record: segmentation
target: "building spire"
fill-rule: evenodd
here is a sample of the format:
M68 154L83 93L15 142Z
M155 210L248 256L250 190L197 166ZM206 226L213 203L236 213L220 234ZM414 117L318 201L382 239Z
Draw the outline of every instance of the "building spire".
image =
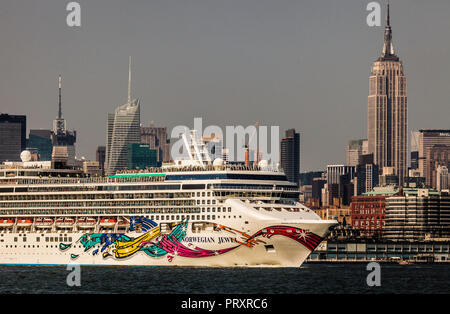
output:
M386 24L384 38L384 44L381 58L384 59L397 59L394 49L392 39L392 29L390 23L390 4L389 0L387 0L387 9Z
M387 0L387 18L386 25L390 27L390 2L391 1Z
M61 75L59 75L58 79L59 95L59 104L58 119L62 119L62 113L61 96L61 90L62 84Z
M128 104L132 103L131 102L131 56L129 56L129 70L128 87Z

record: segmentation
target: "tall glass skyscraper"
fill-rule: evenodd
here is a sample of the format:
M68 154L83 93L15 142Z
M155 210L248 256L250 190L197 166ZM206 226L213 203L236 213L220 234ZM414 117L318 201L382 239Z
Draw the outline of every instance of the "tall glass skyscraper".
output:
M295 129L290 129L286 131L286 135L281 141L281 167L284 171L287 177L288 181L296 183L297 185L299 184L300 162L300 134L295 132Z
M390 21L389 3L387 9L387 16L382 54L373 64L370 79L370 84L368 102L368 145L369 153L373 153L374 159L374 163L378 165L381 171L385 167L393 167L395 173L398 177L400 185L404 182L404 178L407 176L408 160L408 102L406 90L406 79L403 69L403 65L394 51L392 40L392 32Z
M0 162L7 161L20 161L20 155L22 151L26 149L26 116L22 115L18 115L0 114Z
M129 74L128 97L128 102L116 109L114 114L108 114L106 153L106 175L113 175L117 170L126 169L127 167L127 144L140 143L140 103L139 99L131 100L130 84L131 80L131 59L130 57Z

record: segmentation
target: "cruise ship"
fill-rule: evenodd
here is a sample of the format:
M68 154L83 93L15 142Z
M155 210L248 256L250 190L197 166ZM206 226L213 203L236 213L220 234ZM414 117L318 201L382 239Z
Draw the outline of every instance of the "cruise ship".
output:
M27 162L3 164L0 168L0 264L55 265L75 264L82 265L180 266L244 267L251 266L299 267L336 224L335 220L324 220L299 202L299 190L295 184L288 182L284 173L261 166L248 167L228 164L219 159L210 164L194 165L180 165L136 171L121 171L106 177L87 177L79 171L71 169L53 169L50 164Z

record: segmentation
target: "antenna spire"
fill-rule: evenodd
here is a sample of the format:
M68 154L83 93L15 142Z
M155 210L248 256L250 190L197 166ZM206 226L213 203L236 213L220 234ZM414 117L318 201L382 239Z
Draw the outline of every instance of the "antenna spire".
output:
M61 96L61 90L62 84L61 75L59 75L58 79L59 95L59 104L58 119L61 119L62 117L62 113Z
M381 58L386 59L386 58L393 59L391 58L395 59L398 57L396 57L393 45L392 38L392 29L390 23L390 2L391 1L387 0L387 11L386 22L384 38L384 43Z
M129 56L129 70L128 87L128 104L132 103L131 102L131 56Z
M390 26L390 1L388 0L387 3L387 20L386 22L387 26Z

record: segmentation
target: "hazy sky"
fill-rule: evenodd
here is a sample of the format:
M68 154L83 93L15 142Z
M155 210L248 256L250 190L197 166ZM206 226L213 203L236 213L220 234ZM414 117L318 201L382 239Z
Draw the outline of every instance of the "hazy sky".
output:
M132 96L141 98L141 121L147 126L152 120L159 126L193 125L193 117L203 117L203 125L252 125L259 119L262 125L279 125L281 129L294 128L301 133L301 171L324 169L327 164L345 162L345 147L349 139L367 137L367 98L371 63L381 54L385 15L383 10L382 27L369 27L366 23L368 0L88 0L78 0L81 7L81 28L69 28L66 23L66 0L1 0L0 7L0 112L27 115L27 128L50 128L57 113L57 75L63 75L63 115L70 128L78 131L77 155L93 159L97 145L105 145L107 113L127 100L128 56L132 56ZM450 0L391 0L391 21L395 48L404 64L408 83L410 129L429 128L450 128L450 104L448 94L450 86Z

